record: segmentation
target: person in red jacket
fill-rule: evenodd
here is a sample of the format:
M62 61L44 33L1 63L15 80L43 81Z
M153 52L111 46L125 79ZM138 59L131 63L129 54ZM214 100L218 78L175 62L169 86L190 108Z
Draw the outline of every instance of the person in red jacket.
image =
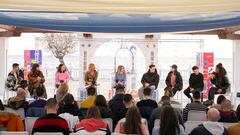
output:
M109 128L107 124L108 123L106 123L102 120L101 119L101 115L99 110L98 107L94 106L93 106L89 108L85 119L84 119L77 124L76 125L76 132L82 134L91 133L95 132L93 133L99 134L106 133L106 135L110 135L111 133Z

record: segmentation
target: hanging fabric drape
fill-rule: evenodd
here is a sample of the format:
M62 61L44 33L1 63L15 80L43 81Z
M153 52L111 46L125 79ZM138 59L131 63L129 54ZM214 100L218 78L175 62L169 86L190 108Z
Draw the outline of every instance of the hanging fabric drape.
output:
M25 10L48 11L74 12L102 13L106 13L129 14L129 13L136 14L141 14L164 13L189 13L196 12L200 13L213 12L223 12L236 11L240 11L240 4L239 0L1 0L0 5L0 9L6 9Z
M22 11L0 11L0 24L13 25L13 26L22 27L51 30L64 31L89 32L121 33L142 33L165 32L178 32L201 31L205 30L222 28L227 27L240 25L240 12L214 13L190 13L186 14L180 13L175 14L171 13L147 14L102 14L80 13L74 13L44 12Z

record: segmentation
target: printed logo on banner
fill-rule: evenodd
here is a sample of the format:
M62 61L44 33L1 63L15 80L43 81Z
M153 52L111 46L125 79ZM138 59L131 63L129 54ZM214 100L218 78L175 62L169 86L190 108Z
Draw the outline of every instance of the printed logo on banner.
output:
M27 75L32 66L32 65L36 63L41 65L42 63L42 50L24 50L24 79L27 80Z
M202 53L197 53L196 58L197 56L197 63L196 61L197 66L199 65L202 65L202 67L199 66L203 71L204 81L206 88L204 93L203 91L203 98L207 98L208 96L209 89L213 86L212 85L209 78L209 71L215 67L213 67L214 65L214 53L207 52L207 53L205 52L203 53L202 54L202 55L200 54ZM202 57L203 57L202 64L201 64L201 55Z

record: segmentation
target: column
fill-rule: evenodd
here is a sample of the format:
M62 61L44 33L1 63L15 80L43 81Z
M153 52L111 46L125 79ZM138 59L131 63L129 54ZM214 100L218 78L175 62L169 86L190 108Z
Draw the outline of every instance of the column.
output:
M3 95L5 83L5 80L7 76L7 52L8 42L8 38L6 37L0 37L0 55L1 53L0 62L0 95Z
M239 70L240 66L240 40L234 40L233 43L233 82L231 82L231 94L232 92L231 101L236 103L233 104L237 105L240 104L240 98L236 98L236 95L239 91L240 93L240 68Z

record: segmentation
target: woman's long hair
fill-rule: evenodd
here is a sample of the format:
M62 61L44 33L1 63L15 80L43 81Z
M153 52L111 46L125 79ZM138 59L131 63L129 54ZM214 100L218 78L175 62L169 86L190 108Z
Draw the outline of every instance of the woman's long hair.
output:
M39 71L36 69L40 67L40 65L38 64L33 64L32 67L31 72L32 72L34 76L38 76L40 72L41 71Z
M104 96L102 95L97 95L95 99L95 106L100 106L104 107L108 109L109 108L106 100Z
M90 63L88 67L88 68L87 72L92 74L95 73L96 70L95 65L96 64Z
M63 73L67 70L66 69L63 71L61 71L61 68L66 65L62 64L59 64L58 69L57 67L57 72L62 73Z
M79 109L78 105L74 98L72 94L68 93L65 95L63 102L64 100L64 105L74 105L75 108Z
M177 135L177 132L176 131L180 132L179 123L178 118L174 109L170 106L164 106L162 112L161 111L160 122L160 134L163 135Z
M87 119L92 118L97 119L101 119L101 115L99 110L98 107L94 106L93 106L88 109L85 119L86 118Z
M124 75L125 73L125 69L123 65L119 65L117 69L117 74L122 74ZM123 69L123 72L122 71ZM121 73L121 72L122 72L122 73Z
M217 70L218 68L217 76L218 76L220 80L220 84L222 82L224 75L225 77L227 73L225 69L222 64L223 63L220 63L216 65Z
M135 106L132 107L128 110L125 118L126 118L126 120L123 125L124 129L124 134L137 134L142 135L141 124L141 115L137 107Z

